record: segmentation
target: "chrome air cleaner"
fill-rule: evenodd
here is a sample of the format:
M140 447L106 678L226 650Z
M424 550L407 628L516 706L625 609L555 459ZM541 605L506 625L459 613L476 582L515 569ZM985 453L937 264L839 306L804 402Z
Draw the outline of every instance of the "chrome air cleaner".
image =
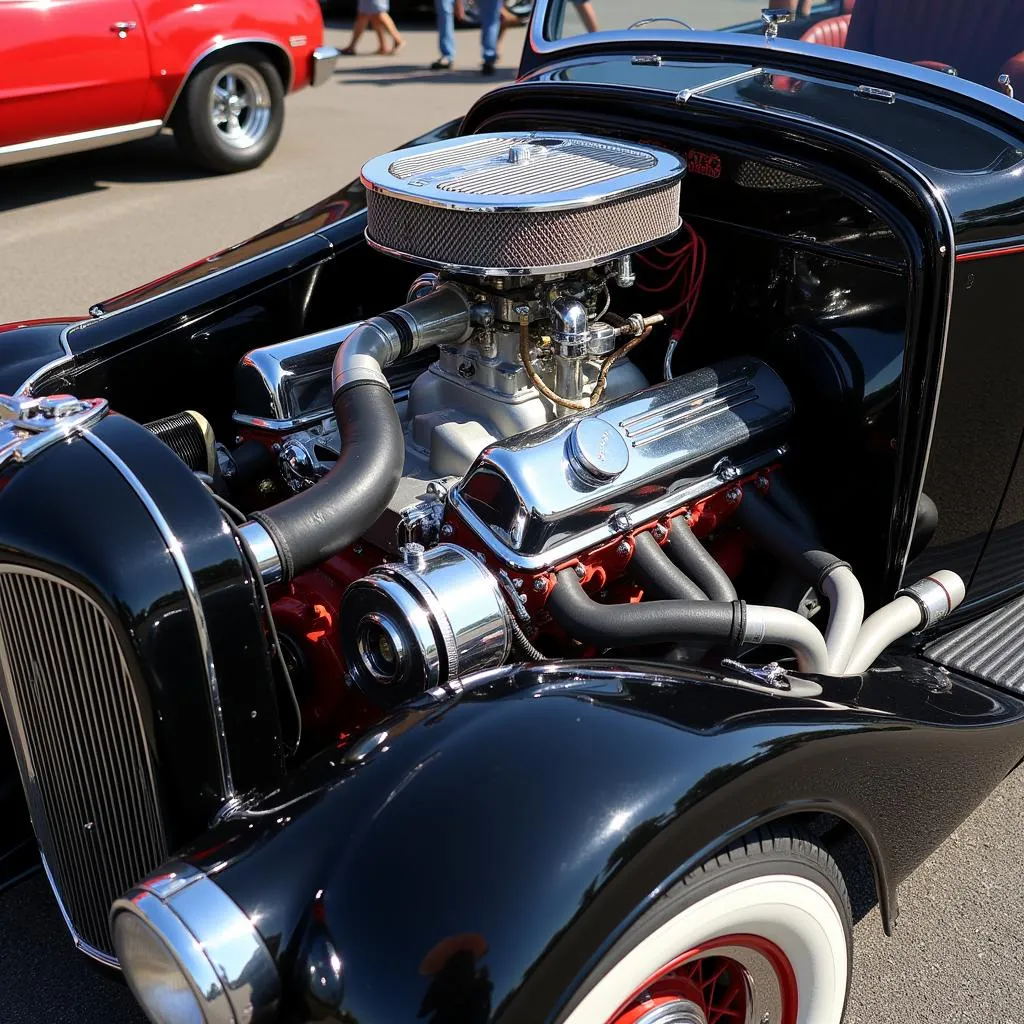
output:
M505 132L464 137L392 152L369 161L362 169L368 204L367 240L373 247L396 256L453 272L482 276L557 274L598 265L666 239L679 229L679 188L686 164L675 154L645 146L577 134Z

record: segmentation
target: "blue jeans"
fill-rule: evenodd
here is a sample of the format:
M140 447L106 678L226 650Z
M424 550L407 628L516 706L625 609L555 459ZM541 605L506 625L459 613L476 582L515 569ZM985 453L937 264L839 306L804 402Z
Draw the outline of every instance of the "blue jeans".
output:
M492 62L496 59L497 42L500 29L500 14L503 0L477 0L477 5L480 17L482 57L485 62Z
M494 61L496 57L497 41L500 28L500 13L503 0L478 0L477 5L480 17L482 54L484 61ZM456 49L454 25L454 0L434 0L436 20L441 55L449 60L454 60Z
M454 23L454 0L434 0L436 21L439 38L439 44L441 56L449 60L453 60L456 53Z

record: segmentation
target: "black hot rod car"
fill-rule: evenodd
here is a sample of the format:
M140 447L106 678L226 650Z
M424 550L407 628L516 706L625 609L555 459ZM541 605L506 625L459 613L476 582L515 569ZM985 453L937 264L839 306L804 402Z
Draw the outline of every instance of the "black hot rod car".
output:
M860 3L796 25L768 10L763 30L703 33L660 22L617 30L611 4L596 35L573 36L565 0L538 0L518 81L481 99L462 122L365 164L361 181L250 242L92 309L90 318L10 326L0 337L0 692L11 743L3 745L3 869L9 881L37 851L77 947L122 975L155 1024L839 1024L850 981L851 914L839 843L871 865L885 929L895 924L897 886L1024 757L1024 491L1020 276L1024 263L1024 108L1012 96L1024 22L1019 3L993 2L911 31L918 4Z

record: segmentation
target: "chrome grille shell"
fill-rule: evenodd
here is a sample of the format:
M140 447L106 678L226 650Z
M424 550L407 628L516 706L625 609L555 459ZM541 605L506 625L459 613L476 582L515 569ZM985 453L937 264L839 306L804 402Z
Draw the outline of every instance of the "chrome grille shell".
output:
M48 873L76 942L84 951L105 962L116 963L106 920L111 902L168 854L155 778L153 758L128 661L108 615L94 599L68 581L39 570L12 564L0 564L0 691L29 802L29 807Z
M667 152L635 144L570 133L505 132L460 138L389 153L367 162L361 175L367 190L367 241L375 248L413 261L455 272L486 276L561 273L594 266L661 241L679 230L679 186L686 167L681 158Z

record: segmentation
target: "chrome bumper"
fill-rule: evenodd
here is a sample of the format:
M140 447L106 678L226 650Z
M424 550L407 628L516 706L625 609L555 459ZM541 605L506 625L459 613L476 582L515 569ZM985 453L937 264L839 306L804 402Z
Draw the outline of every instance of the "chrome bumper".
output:
M310 84L314 87L322 85L328 81L332 75L340 52L337 48L330 46L316 47L311 56Z

